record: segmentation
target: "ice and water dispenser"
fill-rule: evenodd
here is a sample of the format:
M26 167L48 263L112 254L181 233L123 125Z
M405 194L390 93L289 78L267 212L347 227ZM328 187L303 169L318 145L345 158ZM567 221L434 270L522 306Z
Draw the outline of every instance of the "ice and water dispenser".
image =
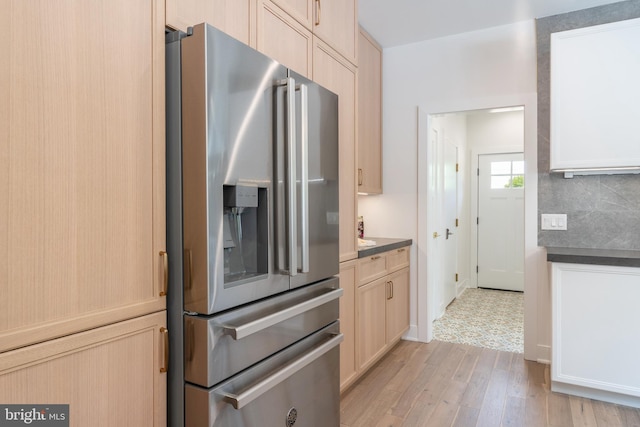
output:
M225 286L232 286L236 284L241 284L268 273L268 204L266 188L254 186L240 185L230 186L224 185L223 190L224 211L223 218L224 252L224 278Z

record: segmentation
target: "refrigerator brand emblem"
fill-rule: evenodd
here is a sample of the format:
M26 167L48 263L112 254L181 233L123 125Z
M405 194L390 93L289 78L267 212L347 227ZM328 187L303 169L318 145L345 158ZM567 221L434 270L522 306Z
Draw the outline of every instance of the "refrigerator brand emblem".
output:
M295 426L294 425L297 419L297 412L296 408L291 408L288 412L286 419L286 426L289 427Z

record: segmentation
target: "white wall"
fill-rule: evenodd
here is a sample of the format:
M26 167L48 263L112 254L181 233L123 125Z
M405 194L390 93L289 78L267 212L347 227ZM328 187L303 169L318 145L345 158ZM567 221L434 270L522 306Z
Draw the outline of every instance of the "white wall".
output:
M431 114L514 105L525 105L526 136L525 161L529 155L528 172L535 174L536 146L535 135L536 58L534 21L520 23L418 43L385 49L383 59L383 194L379 196L360 196L359 201L359 214L364 215L366 235L373 236L404 237L413 238L411 279L412 283L411 295L412 301L410 338L424 338L424 333L417 330L417 286L425 286L422 276L417 284L417 263L426 261L418 256L418 191L417 177L419 164L417 138L417 106ZM537 221L533 213L533 235L529 226L528 239L537 241ZM530 196L529 210L538 196ZM530 252L536 257L540 255L530 248Z

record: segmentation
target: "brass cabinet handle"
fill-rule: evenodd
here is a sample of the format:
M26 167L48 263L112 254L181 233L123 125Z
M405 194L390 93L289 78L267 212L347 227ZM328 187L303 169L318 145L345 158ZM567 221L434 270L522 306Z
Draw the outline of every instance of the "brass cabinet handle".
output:
M393 281L390 281L391 296L390 299L393 299L394 295L394 285Z
M163 335L164 341L164 363L160 368L160 372L165 374L168 370L169 360L169 338L168 334L169 332L167 328L163 327L161 327L159 332Z
M315 1L316 5L316 17L315 24L316 26L320 25L321 9L321 1L319 0L317 0Z
M402 249L398 249L397 252L397 253L401 253L405 251L405 248L400 248Z
M372 256L371 259L373 261L380 259L382 257L379 255L375 256Z
M166 296L167 294L168 282L168 253L165 251L160 251L159 255L163 258L163 270L164 274L163 281L163 287L158 295L162 296Z
M363 171L360 167L358 170L358 184L359 186L363 185Z

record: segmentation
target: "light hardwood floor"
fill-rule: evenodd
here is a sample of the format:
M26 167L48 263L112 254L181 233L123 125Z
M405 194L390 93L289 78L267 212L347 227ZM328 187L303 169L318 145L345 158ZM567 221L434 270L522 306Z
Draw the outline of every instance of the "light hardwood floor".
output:
M460 344L433 341L429 344L401 341L395 348L349 389L341 397L341 427L363 426L367 427L426 426L441 427L502 426L619 427L640 426L640 410L612 404L550 392L549 366L524 360L522 354L497 351Z

